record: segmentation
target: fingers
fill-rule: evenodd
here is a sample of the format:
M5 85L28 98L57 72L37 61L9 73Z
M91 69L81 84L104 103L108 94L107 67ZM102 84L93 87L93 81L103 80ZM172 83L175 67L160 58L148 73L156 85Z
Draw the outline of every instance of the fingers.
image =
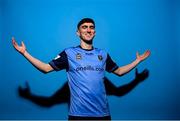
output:
M14 37L12 37L12 42L14 46L14 47L18 47L18 45Z
M23 41L21 43L22 47L25 47L25 45Z
M150 50L147 50L146 53L146 55L150 56L149 55L151 54Z
M145 60L148 56L149 58L150 52L151 54L150 50L147 50L141 55L140 56L138 52L136 52L136 57L141 61Z
M14 36L13 38L12 36L12 43L15 49L19 48L18 47L17 41L16 43Z
M13 45L16 45L17 44L14 37L12 37L12 41Z
M14 37L12 37L12 42L15 48L19 47L19 46ZM25 47L25 45L23 41L21 43L22 48L23 47Z
M148 50L144 53L144 57L147 58L150 54L150 50Z
M13 38L12 36L12 40L15 40L14 36Z
M138 51L137 53L136 51L136 57L140 56L139 55Z

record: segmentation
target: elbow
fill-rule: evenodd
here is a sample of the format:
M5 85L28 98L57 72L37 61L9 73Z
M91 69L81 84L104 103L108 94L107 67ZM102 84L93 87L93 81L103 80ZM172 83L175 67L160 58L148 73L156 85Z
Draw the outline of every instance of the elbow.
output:
M117 74L120 78L121 77L128 73L129 72L125 72L119 71L119 73Z
M122 70L120 68L114 72L116 75L120 77L126 74L127 73L122 72Z
M38 70L40 71L44 74L46 74L50 72L50 70L48 69L44 69L42 70Z
M124 75L124 74L118 73L119 74L115 74L120 77Z
M42 73L46 74L52 71L53 70L51 70L47 68L48 69L43 70Z
M121 77L125 75L126 74L120 74L117 76Z
M47 74L49 72L47 71L40 71L44 74Z
M43 70L37 69L44 74L46 74L50 71L44 70Z
M45 74L46 74L52 71L53 69L47 64L48 65L44 65L46 66L41 70L40 71Z
M41 72L45 74L50 73L48 72L53 71L53 68L47 64L43 64L45 65L35 66L33 66Z

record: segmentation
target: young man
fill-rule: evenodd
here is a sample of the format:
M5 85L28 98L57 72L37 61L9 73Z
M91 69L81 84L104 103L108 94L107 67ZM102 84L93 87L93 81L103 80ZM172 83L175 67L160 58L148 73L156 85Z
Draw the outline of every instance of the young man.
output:
M57 57L48 63L44 63L30 55L27 51L23 41L20 46L17 44L14 38L12 38L12 42L15 49L23 55L31 64L44 73L52 72L53 70L58 71L64 69L66 69L68 77L68 83L70 90L71 94L69 114L69 120L82 120L80 119L87 120L89 119L94 120L111 120L107 99L104 85L103 80L105 76L105 71L111 72L119 76L121 76L129 72L141 62L147 58L150 54L150 51L146 51L143 55L136 54L136 59L131 63L122 67L118 67L116 63L112 60L109 54L103 50L99 49L93 47L93 39L95 36L95 24L93 20L89 18L84 18L78 23L77 28L77 34L80 39L80 45L75 47L71 47L66 49L60 53Z

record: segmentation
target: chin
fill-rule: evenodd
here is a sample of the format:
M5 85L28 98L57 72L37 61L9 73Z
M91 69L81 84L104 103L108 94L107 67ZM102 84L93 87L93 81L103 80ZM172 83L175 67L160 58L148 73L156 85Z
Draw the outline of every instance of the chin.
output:
M83 41L87 44L92 44L93 40L91 39L84 39Z
M87 38L86 41L92 41L94 39L92 38Z
M92 41L92 39L86 39L86 41Z

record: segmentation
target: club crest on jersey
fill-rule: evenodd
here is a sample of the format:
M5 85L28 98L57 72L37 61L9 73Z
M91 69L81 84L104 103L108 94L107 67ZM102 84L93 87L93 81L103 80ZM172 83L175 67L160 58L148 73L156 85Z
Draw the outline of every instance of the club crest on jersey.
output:
M82 57L80 53L77 53L76 56L77 61L78 60L82 59Z
M102 55L98 55L98 58L101 62L103 59Z

